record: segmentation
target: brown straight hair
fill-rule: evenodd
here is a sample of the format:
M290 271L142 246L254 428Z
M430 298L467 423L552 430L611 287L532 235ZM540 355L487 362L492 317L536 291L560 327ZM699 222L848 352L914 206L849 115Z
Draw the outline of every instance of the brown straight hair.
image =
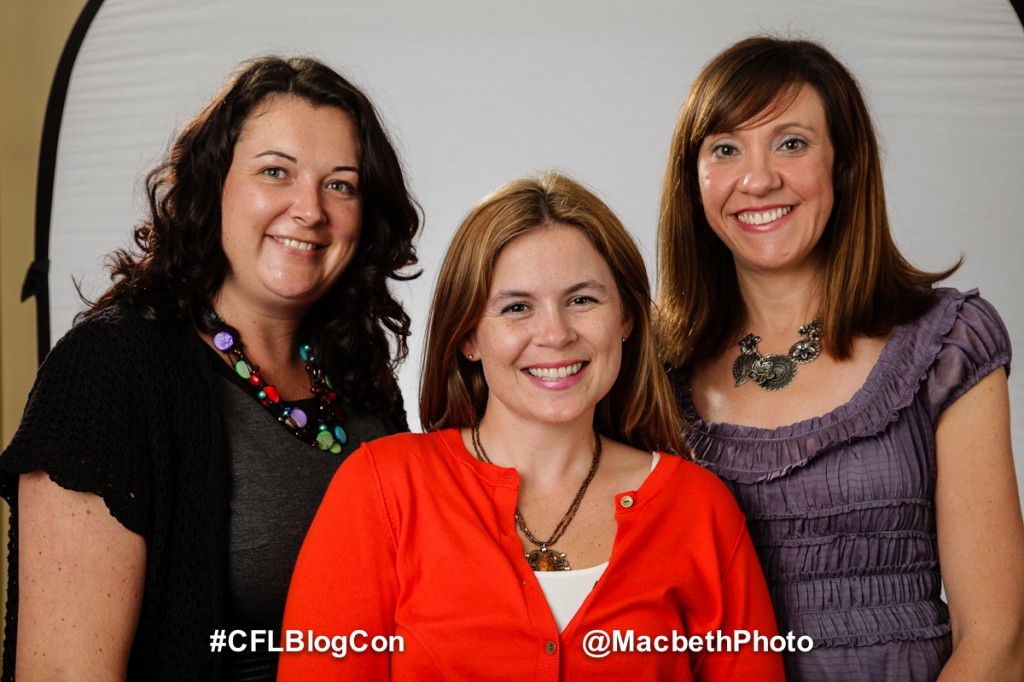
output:
M853 75L827 50L815 42L758 36L735 43L707 64L695 82L677 120L663 186L658 235L658 266L657 325L664 358L673 366L684 366L717 356L735 340L744 325L744 308L731 253L710 228L701 203L696 166L701 143L707 136L746 128L772 119L793 101L803 85L810 85L821 98L835 155L833 170L834 202L832 213L817 247L824 265L820 283L824 351L841 360L850 357L855 335L878 336L926 311L933 299L933 285L951 274L961 265L959 260L950 269L933 274L914 267L900 253L892 237L886 207L877 136L861 92Z
M466 360L458 347L480 320L488 297L494 265L501 249L521 235L555 225L566 225L580 230L608 263L615 279L625 315L633 321L633 331L623 344L621 370L611 390L596 406L595 424L600 434L644 450L686 451L682 441L684 425L677 411L668 381L658 359L651 315L651 292L644 262L635 242L612 211L589 190L562 174L546 173L536 178L519 179L502 187L480 202L463 221L450 244L439 274L429 319L420 395L420 419L425 430L470 426L482 419L489 392L479 363Z

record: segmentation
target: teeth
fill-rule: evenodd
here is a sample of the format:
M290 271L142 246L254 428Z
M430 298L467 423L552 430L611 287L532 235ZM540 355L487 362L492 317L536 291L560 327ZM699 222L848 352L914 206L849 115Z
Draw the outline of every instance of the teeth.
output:
M761 225L772 222L779 219L789 213L793 209L790 207L781 207L773 210L762 212L745 212L737 214L737 219L744 224L753 225Z
M310 251L318 248L318 245L311 243L286 238L274 237L274 239L286 246L302 251Z
M528 368L527 371L531 376L545 380L553 380L562 379L576 374L583 368L583 363L576 363L576 364L555 368Z

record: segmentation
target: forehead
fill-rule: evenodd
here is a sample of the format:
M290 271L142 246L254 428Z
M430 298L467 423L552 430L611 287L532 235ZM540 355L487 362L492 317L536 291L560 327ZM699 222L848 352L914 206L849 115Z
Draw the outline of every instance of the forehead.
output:
M531 285L543 286L547 285L556 286L560 283L571 285L590 279L606 284L615 280L608 262L581 229L561 223L554 223L536 228L509 241L497 254L492 275L491 288L524 287Z
M761 112L746 124L740 127L751 127L780 121L785 122L792 117L803 120L824 121L825 117L823 102L816 89L807 83L797 87L791 88L789 92L781 94Z
M705 135L755 128L778 119L785 114L799 110L803 113L825 117L824 106L820 96L813 86L804 82L788 82L775 87L753 87L745 92L735 92L723 91L712 106L712 110L707 117Z
M265 132L280 131L291 129L300 130L311 127L330 126L334 125L354 133L354 122L349 112L335 106L316 104L297 96L285 94L272 94L254 106L240 127L238 141L242 141L248 136Z

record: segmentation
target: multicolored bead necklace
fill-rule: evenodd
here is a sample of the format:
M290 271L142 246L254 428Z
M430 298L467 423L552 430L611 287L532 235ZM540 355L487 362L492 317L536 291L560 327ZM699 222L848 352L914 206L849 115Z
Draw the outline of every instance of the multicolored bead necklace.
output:
M301 440L321 450L339 455L348 437L342 425L345 420L345 412L337 402L337 396L330 379L323 371L309 344L300 344L298 351L310 380L311 393L319 399L318 413L313 420L300 408L281 404L279 389L265 382L258 366L252 363L244 353L242 341L237 331L231 328L215 312L209 311L207 318L214 327L212 338L214 347L230 356L234 370L251 388L254 396L275 418Z

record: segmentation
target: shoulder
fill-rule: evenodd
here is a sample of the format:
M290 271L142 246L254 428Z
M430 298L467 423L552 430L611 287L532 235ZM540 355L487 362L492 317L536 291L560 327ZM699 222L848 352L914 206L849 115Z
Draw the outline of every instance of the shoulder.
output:
M911 324L921 336L930 337L942 345L968 346L963 350L977 354L1008 354L1010 350L1009 332L994 305L980 295L977 289L963 292L950 288L940 288L935 291L934 303L927 312Z
M936 291L936 301L931 311L923 316L921 324L929 326L936 342L938 360L959 361L972 367L973 371L986 374L998 365L1009 365L1011 354L1011 341L1005 324L994 306L980 295L976 289L963 293L953 289L941 289Z
M132 309L120 306L107 309L87 316L72 327L55 345L47 357L67 355L86 355L92 361L103 362L104 357L114 362L139 361L156 361L188 346L188 341L193 334L190 329L180 325L173 326L149 321Z
M402 481L421 480L425 477L434 475L437 470L446 469L445 463L450 461L453 454L452 439L458 437L458 430L444 430L426 433L399 433L387 436L362 444L360 448L349 457L342 469L360 466L373 471L376 478Z
M402 433L388 436L363 444L338 468L320 508L347 507L373 500L373 506L397 529L420 499L438 500L457 493L466 479L453 457L447 456L450 433L444 431L420 434Z
M670 506L687 516L691 522L696 522L700 519L709 519L728 525L745 524L745 518L738 506L733 494L719 477L699 464L678 455L662 453L656 471L666 466L669 473L662 495Z
M376 461L385 464L392 463L396 461L407 461L411 458L418 460L449 450L444 430L436 432L418 433L402 432L376 439L362 445L360 449L363 457L370 457Z
M922 396L926 400L933 419L954 401L995 369L1004 365L1008 374L1011 357L1011 343L1005 324L994 306L975 290L963 292L948 288L936 289L933 306L918 319L908 325L907 340L903 352L910 356L905 365L923 370L917 375L923 377L925 391Z

